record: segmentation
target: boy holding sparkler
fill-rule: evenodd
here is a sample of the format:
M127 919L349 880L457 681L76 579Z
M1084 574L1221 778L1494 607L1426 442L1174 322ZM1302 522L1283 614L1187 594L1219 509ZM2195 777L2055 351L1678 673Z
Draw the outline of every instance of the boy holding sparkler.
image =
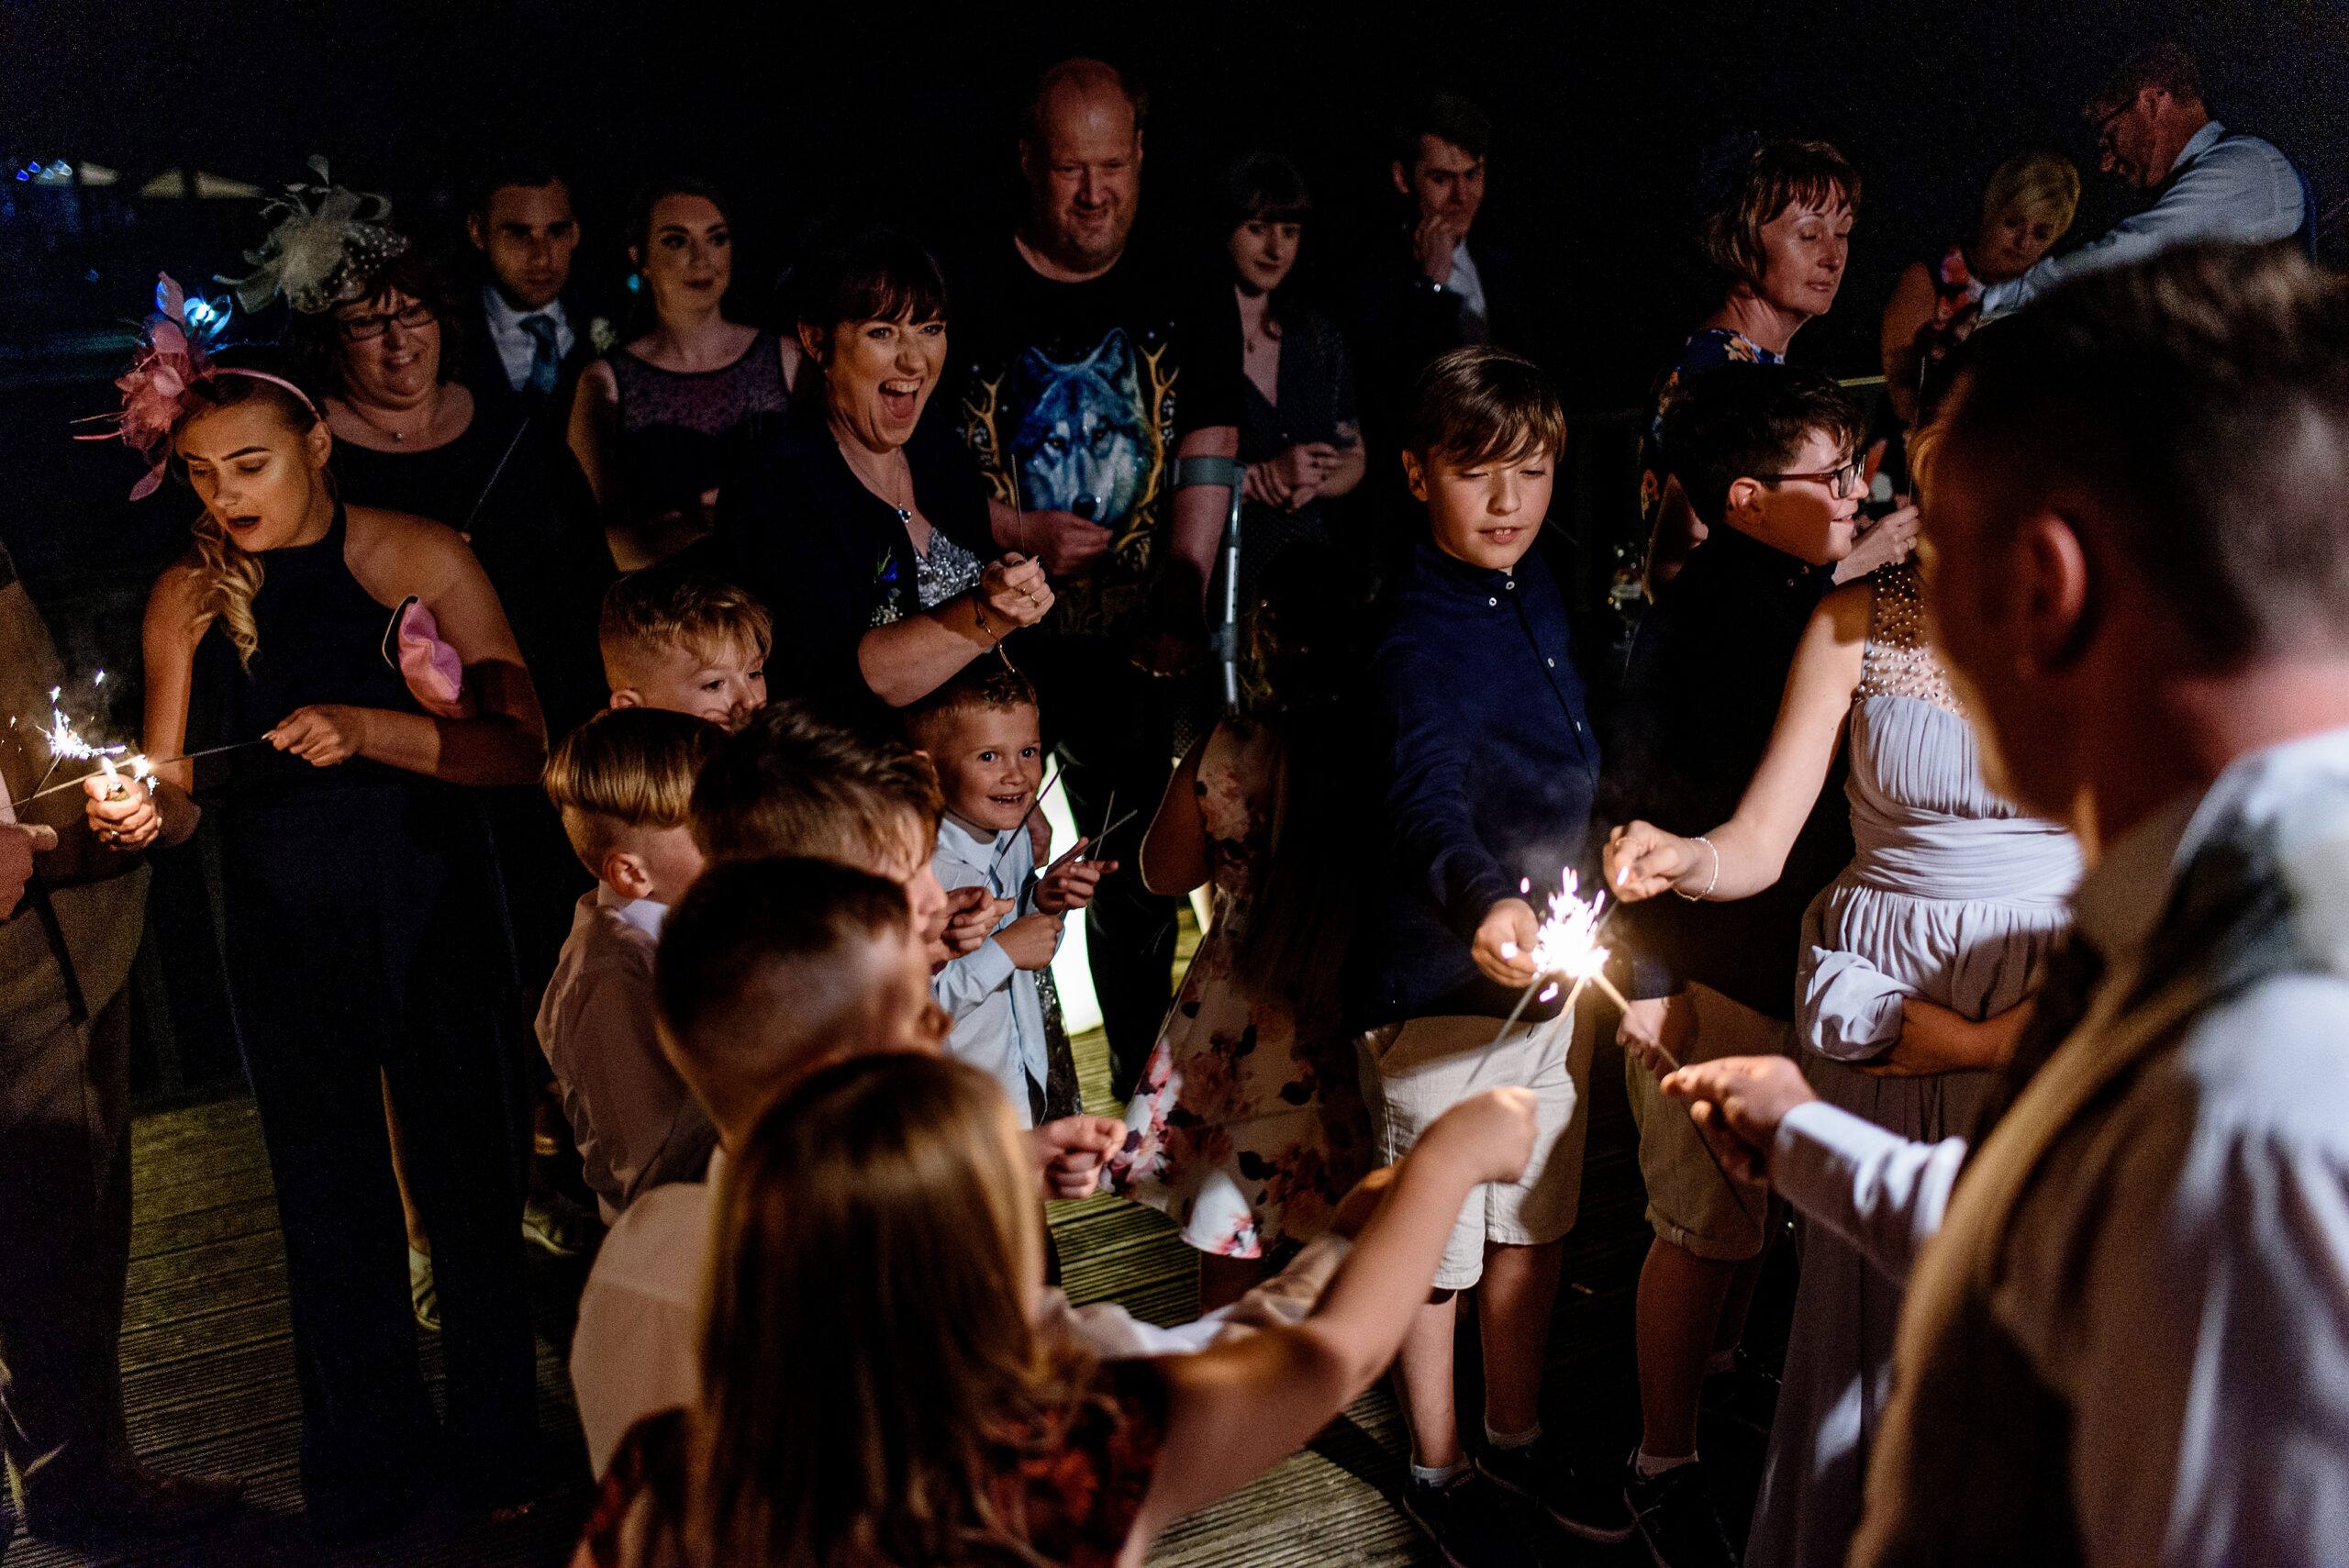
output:
M1097 883L1118 863L1080 859L1084 842L1039 874L1030 821L1040 807L1044 757L1036 694L1026 677L991 659L976 662L905 713L908 739L932 760L945 805L930 864L943 888L981 890L996 922L976 950L949 961L932 979L936 996L956 1020L945 1051L987 1072L1000 1082L1023 1129L1082 1111L1072 1051L1048 977L1067 915L1090 904Z
M1404 1508L1454 1565L1538 1563L1557 1525L1590 1540L1622 1540L1632 1527L1619 1489L1580 1471L1540 1427L1538 1395L1564 1237L1576 1218L1586 1117L1575 1114L1591 1049L1552 996L1507 1023L1534 974L1539 922L1526 888L1557 886L1562 868L1583 864L1599 764L1558 580L1534 546L1543 526L1564 437L1564 413L1551 382L1525 359L1479 345L1440 356L1419 377L1406 425L1405 474L1429 521L1396 585L1372 667L1373 707L1384 728L1389 879L1357 936L1348 990L1382 1162L1396 1159L1451 1105L1496 1084L1533 1090L1540 1130L1532 1158L1519 1181L1482 1187L1465 1208L1398 1361L1398 1388L1414 1444ZM1484 1440L1470 1462L1453 1409L1455 1293L1475 1285L1485 1366Z
M1736 1562L1697 1460L1697 1420L1708 1377L1720 1377L1716 1401L1731 1414L1751 1404L1751 1424L1766 1423L1776 1385L1739 1370L1734 1353L1764 1251L1767 1207L1758 1191L1739 1192L1715 1165L1686 1113L1661 1098L1658 1079L1693 1059L1788 1052L1802 911L1852 858L1849 819L1840 782L1822 791L1775 889L1737 904L1700 902L1701 891L1627 908L1615 937L1634 954L1633 1001L1620 1029L1654 1240L1642 1270L1635 1329L1643 1435L1624 1476L1625 1492L1656 1562L1681 1568ZM1693 383L1664 416L1675 475L1710 534L1643 617L1627 670L1619 721L1610 736L1604 814L1621 822L1639 817L1692 837L1730 817L1766 750L1800 635L1853 546L1865 481L1854 450L1864 421L1853 402L1822 373L1786 366L1728 365Z

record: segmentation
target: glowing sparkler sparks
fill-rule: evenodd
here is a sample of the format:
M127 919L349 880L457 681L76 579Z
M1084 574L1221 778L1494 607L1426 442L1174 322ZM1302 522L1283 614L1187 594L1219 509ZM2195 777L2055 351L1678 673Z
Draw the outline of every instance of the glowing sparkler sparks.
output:
M99 746L85 740L75 731L58 706L62 688L53 686L50 694L52 706L52 723L41 732L54 762L99 759L122 755L128 751L128 745Z
M1586 902L1578 895L1578 879L1571 868L1563 873L1560 891L1548 895L1549 916L1540 924L1530 957L1535 974L1495 1040L1506 1035L1538 993L1544 1003L1556 998L1561 980L1573 982L1564 1006L1569 1010L1585 984L1594 984L1626 1011L1629 1005L1602 972L1610 951L1597 941L1607 899L1601 890ZM1520 951L1514 942L1503 942L1500 950L1503 959L1516 958ZM1531 895L1530 878L1520 882L1520 892Z

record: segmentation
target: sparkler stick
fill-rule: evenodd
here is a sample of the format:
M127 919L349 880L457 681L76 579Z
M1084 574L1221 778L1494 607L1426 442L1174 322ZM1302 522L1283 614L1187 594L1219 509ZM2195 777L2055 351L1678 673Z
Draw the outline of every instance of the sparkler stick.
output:
M1026 829L1037 811L1041 810L1049 795L1059 786L1066 772L1065 766L1054 771L1052 777L1044 784L1036 799L1017 825L1019 829ZM994 870L999 868L1001 860L1017 839L1008 839L996 851L990 866L990 880Z
M129 760L135 770L129 776L140 782L150 782L153 769L179 762L194 761L228 752L270 744L266 737L203 749L192 753L150 762L142 756L132 756ZM39 798L79 787L87 774L32 792L15 804L22 805ZM150 770L147 773L136 773L135 768L142 765ZM109 759L102 755L99 759L104 766ZM113 751L120 751L128 749L117 747Z

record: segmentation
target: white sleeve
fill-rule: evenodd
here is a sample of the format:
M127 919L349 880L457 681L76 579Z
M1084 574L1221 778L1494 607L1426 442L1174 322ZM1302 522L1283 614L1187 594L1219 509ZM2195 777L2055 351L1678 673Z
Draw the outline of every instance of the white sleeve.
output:
M1262 1329L1291 1326L1310 1315L1352 1246L1345 1239L1326 1235L1305 1246L1281 1273L1253 1288L1239 1301L1185 1324L1163 1328L1141 1321L1115 1303L1101 1302L1065 1310L1069 1328L1094 1354L1108 1360L1191 1353Z
M937 1000L958 1023L966 1018L993 995L1004 989L1018 972L1015 963L992 935L980 947L965 956L948 962L932 979L932 990Z
M1861 1250L1888 1278L1904 1283L1920 1247L1938 1231L1967 1147L1961 1138L1932 1143L1912 1141L1820 1100L1798 1106L1782 1120L1771 1153L1771 1184L1809 1218L1828 1227Z
M570 1359L570 1373L593 1473L600 1478L628 1429L643 1418L678 1406L690 1406L698 1398L697 1327L692 1308L620 1285L596 1280L592 1273L582 1296Z
M2102 237L2062 255L2045 258L2017 278L1986 287L1980 306L1983 320L2005 315L2076 276L2140 261L2171 247L2197 239L2224 239L2257 243L2287 239L2299 229L2304 215L2299 179L2281 153L2257 139L2246 138L2218 142L2183 172L2150 208L2123 219Z

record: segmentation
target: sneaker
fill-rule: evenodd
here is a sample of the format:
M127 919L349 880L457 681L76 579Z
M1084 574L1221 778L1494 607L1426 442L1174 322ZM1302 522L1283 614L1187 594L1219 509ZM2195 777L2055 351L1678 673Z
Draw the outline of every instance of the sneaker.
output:
M1434 1545L1444 1562L1455 1568L1541 1568L1563 1561L1548 1550L1556 1531L1542 1508L1497 1485L1473 1466L1442 1485L1407 1480L1400 1497L1403 1511Z
M570 1198L560 1194L532 1195L526 1199L522 1219L522 1232L526 1241L556 1257L574 1257L588 1250L597 1223Z
M1694 1462L1675 1467L1651 1480L1639 1474L1635 1457L1625 1468L1624 1500L1634 1515L1637 1529L1656 1568L1738 1568L1739 1557L1727 1534L1704 1480L1701 1463Z
M408 1254L412 1308L418 1326L436 1332L442 1327L431 1256L410 1246Z
M1633 1532L1634 1525L1620 1487L1583 1466L1577 1466L1560 1442L1546 1433L1532 1444L1508 1450L1486 1445L1476 1456L1475 1467L1496 1485L1542 1507L1560 1526L1576 1535L1598 1542L1625 1541Z
M1758 1367L1742 1348L1735 1351L1731 1369L1709 1376L1702 1385L1702 1408L1766 1438L1773 1424L1781 1387L1780 1378Z

